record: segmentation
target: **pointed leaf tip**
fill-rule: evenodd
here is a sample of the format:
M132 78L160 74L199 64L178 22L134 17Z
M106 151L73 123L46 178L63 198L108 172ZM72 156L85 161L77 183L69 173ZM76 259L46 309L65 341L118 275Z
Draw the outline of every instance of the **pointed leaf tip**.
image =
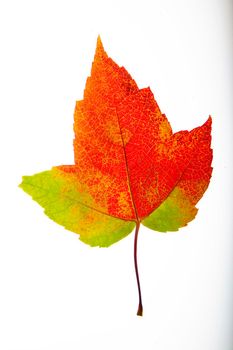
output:
M208 118L206 121L203 125L205 125L211 127L212 123L212 118L210 114Z
M98 35L97 40L97 45L100 41L101 45L102 43L100 35Z
M97 39L96 50L95 54L97 55L106 54L104 49L102 41L100 35L98 35Z
M212 116L210 114L207 121L211 127L212 124Z

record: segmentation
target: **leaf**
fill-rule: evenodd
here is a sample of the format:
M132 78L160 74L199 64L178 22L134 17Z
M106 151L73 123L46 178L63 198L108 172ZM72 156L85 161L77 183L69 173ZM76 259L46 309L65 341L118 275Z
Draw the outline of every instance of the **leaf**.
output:
M92 246L107 247L128 235L136 225L135 246L137 248L137 239L140 223L156 231L176 231L195 218L197 211L196 204L203 195L208 186L212 171L211 164L212 160L211 139L211 116L203 125L192 130L173 133L170 124L165 115L161 113L150 88L139 89L134 81L124 67L119 67L105 52L99 36L90 77L87 79L83 100L77 102L74 114L74 152L75 164L58 166L32 176L24 176L20 187L45 209L45 214L67 229L79 234L82 241ZM135 247L135 270L140 294L140 286L137 268L136 249ZM142 314L142 305L138 314Z

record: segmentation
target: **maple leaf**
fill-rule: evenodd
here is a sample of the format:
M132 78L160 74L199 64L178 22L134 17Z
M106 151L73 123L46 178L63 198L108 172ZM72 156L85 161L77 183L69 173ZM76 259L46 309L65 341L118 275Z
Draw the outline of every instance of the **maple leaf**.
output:
M162 114L149 87L140 90L124 67L119 67L105 52L99 36L90 77L87 79L83 100L77 102L74 114L74 148L75 164L58 166L32 176L24 176L20 187L44 208L47 216L67 229L79 234L82 241L92 246L107 247L125 237L136 227L134 245L134 260L139 296L138 316L143 312L137 262L137 241L140 224L161 232L176 231L195 218L197 211L196 204L203 195L208 186L212 171L211 164L212 160L211 139L211 116L203 125L192 130L173 133L166 116Z

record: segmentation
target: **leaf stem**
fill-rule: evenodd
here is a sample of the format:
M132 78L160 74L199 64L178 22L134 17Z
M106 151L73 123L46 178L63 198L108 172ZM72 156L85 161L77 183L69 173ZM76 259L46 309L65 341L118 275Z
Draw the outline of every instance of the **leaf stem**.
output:
M138 270L137 257L137 247L138 235L140 226L140 222L138 221L137 220L135 232L134 245L134 263L136 276L138 291L139 301L137 314L138 316L142 316L143 315L143 311L142 300L141 293L140 282Z

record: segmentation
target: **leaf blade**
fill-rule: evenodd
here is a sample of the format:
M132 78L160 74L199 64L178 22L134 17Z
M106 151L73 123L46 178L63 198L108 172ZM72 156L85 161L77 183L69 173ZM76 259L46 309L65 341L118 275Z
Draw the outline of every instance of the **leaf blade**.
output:
M135 226L134 221L126 221L112 217L91 207L94 202L86 193L82 193L81 189L77 185L77 179L70 174L66 174L57 168L52 168L52 170L39 173L32 176L24 176L22 182L19 186L45 209L45 214L51 219L69 230L79 234L81 241L92 246L107 247L125 237L132 231Z
M193 129L189 134L198 142L198 146L195 150L195 152L183 172L175 187L161 205L154 210L151 214L142 220L143 225L153 230L161 232L176 231L180 228L185 226L195 218L198 210L195 206L201 198L208 187L212 173L212 169L211 165L212 161L211 136L211 128L212 120L210 116L207 121L200 127Z

